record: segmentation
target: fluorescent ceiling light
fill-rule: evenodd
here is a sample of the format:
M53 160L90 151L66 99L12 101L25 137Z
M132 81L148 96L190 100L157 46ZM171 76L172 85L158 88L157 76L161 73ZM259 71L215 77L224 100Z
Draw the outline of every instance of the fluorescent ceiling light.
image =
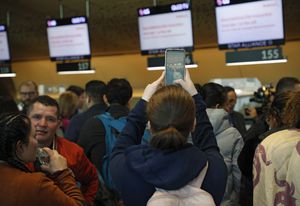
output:
M165 70L165 66L158 66L156 67L147 67L147 70L151 71L158 70ZM192 68L197 68L198 66L198 64L188 64L190 65L185 65L186 70L187 69Z
M90 74L95 73L95 70L83 70L79 71L60 71L57 73L61 75L76 74Z
M248 65L264 64L279 63L286 63L287 61L287 59L279 59L275 60L271 60L257 61L242 62L238 62L226 63L226 66L233 66Z
M0 77L16 77L16 73L0 73Z

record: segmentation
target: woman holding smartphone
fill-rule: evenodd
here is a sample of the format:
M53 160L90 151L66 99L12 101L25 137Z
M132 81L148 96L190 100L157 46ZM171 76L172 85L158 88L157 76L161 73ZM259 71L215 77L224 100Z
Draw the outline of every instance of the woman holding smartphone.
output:
M35 161L37 152L37 143L29 118L22 114L4 113L0 115L0 180L1 184L0 191L0 199L1 205L18 206L18 205L27 206L27 205L34 206L42 205L47 206L79 206L84 205L84 199L79 188L77 186L71 170L67 166L67 162L65 158L59 155L57 151L44 148L44 150L49 156L49 163L41 166L42 170L46 173L37 172L32 174L24 164Z
M187 70L184 80L180 79L174 82L179 85L170 85L161 87L165 73L163 73L159 79L148 85L144 91L142 98L128 116L127 123L119 138L118 139L112 154L110 165L111 173L113 181L119 191L126 206L141 206L146 204L157 188L168 190L175 190L181 188L197 177L208 162L208 169L202 187L206 191L211 194L216 204L219 205L222 199L225 189L227 174L226 166L218 148L212 127L206 114L206 108L201 96L197 92ZM152 135L149 145L140 145L143 131L149 119L150 129ZM192 131L193 144L187 143L187 139Z

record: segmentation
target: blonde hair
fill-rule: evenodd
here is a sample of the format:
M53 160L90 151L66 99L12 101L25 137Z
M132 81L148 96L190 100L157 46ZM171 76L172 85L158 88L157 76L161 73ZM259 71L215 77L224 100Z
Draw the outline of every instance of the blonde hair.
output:
M59 96L58 102L60 110L60 114L62 118L70 118L75 112L77 107L78 101L78 97L74 93L70 91L67 91L63 93Z

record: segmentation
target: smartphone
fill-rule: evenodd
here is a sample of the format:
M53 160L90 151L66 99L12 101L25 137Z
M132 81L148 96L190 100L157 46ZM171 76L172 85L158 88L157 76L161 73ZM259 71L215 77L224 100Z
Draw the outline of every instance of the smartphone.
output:
M166 71L165 76L165 85L175 84L174 83L174 81L178 79L184 79L185 75L185 50L181 49L166 49L165 54L165 67Z
M37 159L41 165L48 165L50 161L50 158L47 152L41 148L38 148L37 151L37 155L36 153Z

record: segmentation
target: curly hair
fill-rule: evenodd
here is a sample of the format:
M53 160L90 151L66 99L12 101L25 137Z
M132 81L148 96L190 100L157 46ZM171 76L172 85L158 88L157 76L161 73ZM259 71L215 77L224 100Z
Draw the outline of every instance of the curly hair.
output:
M293 91L289 93L289 98L284 109L283 116L283 120L282 120L285 125L292 128L296 128L300 129L300 91Z
M276 123L276 127L280 127L284 126L283 119L283 112L290 97L290 92L288 91L284 92L283 92L275 94L274 99L271 104L269 108L267 108L266 117L267 118L272 118L274 119Z

